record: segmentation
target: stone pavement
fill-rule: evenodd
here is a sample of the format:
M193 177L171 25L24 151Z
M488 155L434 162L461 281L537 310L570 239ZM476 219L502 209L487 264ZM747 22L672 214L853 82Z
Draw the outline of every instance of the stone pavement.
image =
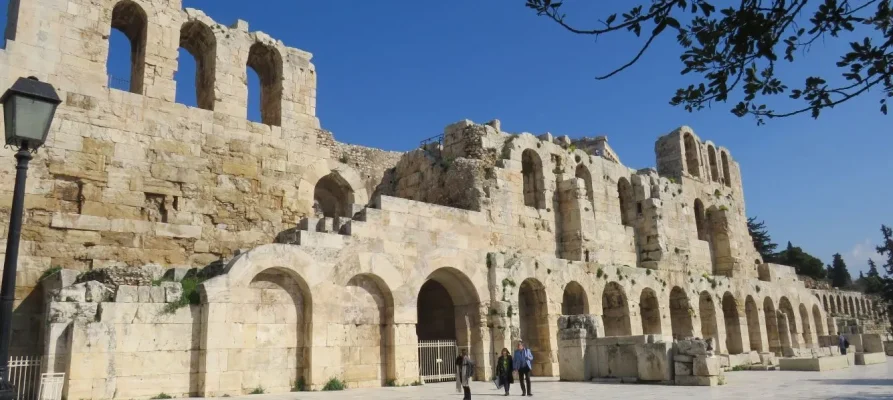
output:
M671 386L620 384L601 384L540 380L533 382L535 398L552 400L565 399L616 399L631 400L718 399L758 399L762 400L781 399L833 399L862 400L893 399L893 357L889 357L886 364L866 366L855 366L845 370L820 372L768 371L742 371L726 373L726 385L715 387L681 387ZM455 392L455 383L440 383L418 387L355 389L339 392L291 393L235 397L231 399L260 400L324 399L361 399L365 400L388 399L398 400L421 399L461 399L461 394ZM488 382L474 382L473 387L473 398L492 398L503 394ZM512 388L512 397L517 399L521 389L516 383Z

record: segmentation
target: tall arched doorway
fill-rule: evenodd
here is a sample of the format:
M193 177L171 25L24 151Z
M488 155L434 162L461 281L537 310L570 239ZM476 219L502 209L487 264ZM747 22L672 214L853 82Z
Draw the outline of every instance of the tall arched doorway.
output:
M692 320L692 316L693 310L690 305L689 300L684 290L679 287L673 287L670 293L670 301L669 301L671 321L672 333L674 339L682 339L694 336Z
M716 314L716 307L712 297L707 291L702 291L699 297L699 313L701 321L701 333L704 339L709 338L713 340L715 349L719 344L719 341Z
M602 314L605 331L605 336L627 336L631 335L631 327L628 302L623 288L617 282L610 282L605 287L602 298Z
M551 346L550 329L548 313L548 301L544 287L541 282L533 278L528 278L521 283L519 290L518 308L521 338L534 355L533 375L548 374L551 370Z
M791 303L784 295L779 302L779 309L780 313L786 320L785 322L788 326L788 330L787 334L781 334L783 347L794 347L799 348L801 340L796 325L796 315L793 307Z
M806 345L813 345L813 338L811 326L809 319L809 313L805 305L801 303L799 307L799 311L803 328L803 337Z
M769 296L764 299L763 311L764 310L769 351L781 356L782 352L782 345L779 337L778 318L772 299Z
M661 323L660 308L656 294L651 288L646 288L641 292L640 301L640 311L643 334L662 334Z
M361 387L372 386L384 386L387 382L396 378L394 354L393 298L389 288L379 277L369 274L355 275L346 285L345 296L342 300L346 337L358 339L347 341L347 345L341 349L348 354L362 354L361 357L353 358L344 365L345 377L351 383Z
M432 272L420 289L417 300L417 319L416 331L419 342L419 363L420 373L427 382L452 378L438 378L455 370L455 364L436 361L454 359L459 349L467 349L472 357L479 360L486 358L483 343L484 339L482 329L485 323L481 318L479 297L474 285L466 275L455 268L443 267ZM476 377L480 378L485 365L479 362L476 371Z
M344 179L338 173L332 172L319 180L316 184L314 190L314 210L317 216L322 216L330 218L339 217L348 217L351 213L351 206L354 201L353 191L349 183Z
M756 303L752 296L748 295L745 302L745 310L748 328L749 340L751 350L755 350L759 352L763 351L761 330L759 318L759 314Z
M585 291L581 285L575 281L571 281L565 288L562 301L562 315L574 315L587 314L589 313L588 304L588 299Z
M722 302L726 333L726 345L729 354L740 354L744 352L741 331L740 317L739 316L737 302L730 292L725 292Z
M813 306L813 318L817 333L820 337L825 335L825 328L822 319L820 310L817 304Z

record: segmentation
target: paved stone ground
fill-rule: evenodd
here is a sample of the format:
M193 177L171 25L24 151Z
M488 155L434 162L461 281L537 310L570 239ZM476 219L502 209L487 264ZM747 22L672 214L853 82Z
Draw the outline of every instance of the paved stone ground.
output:
M893 399L893 357L888 357L888 363L869 366L855 366L845 370L820 372L766 371L742 371L726 373L726 385L712 388L647 385L576 383L538 380L533 382L535 398L552 400L565 399L599 399L647 400L756 399L764 400L777 399L818 399L861 400ZM455 393L455 383L431 384L421 387L355 389L342 392L317 392L243 396L231 399L270 400L319 399L361 399L366 400L389 399L398 400L421 399L461 399L461 394ZM502 397L502 392L488 382L473 382L473 399ZM520 390L517 384L512 386L512 398L519 398Z

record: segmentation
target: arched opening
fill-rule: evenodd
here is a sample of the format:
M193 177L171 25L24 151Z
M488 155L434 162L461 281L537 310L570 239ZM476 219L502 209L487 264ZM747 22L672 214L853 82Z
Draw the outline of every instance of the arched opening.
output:
M587 198L591 204L594 200L594 195L592 179L591 174L587 168L583 164L579 164L575 171L575 177L584 181L586 191Z
M857 311L852 297L850 297L848 298L849 306L849 311L851 316L855 316L857 315Z
M671 320L672 334L675 339L683 339L695 336L693 330L692 315L694 311L691 306L688 298L684 290L679 287L673 287L670 293L670 299L669 303Z
M782 335L782 345L788 347L800 347L800 336L796 324L796 315L791 302L784 296L780 298L779 309L782 315L786 320L785 322L788 328L788 335ZM789 337L787 343L785 343L784 337Z
M710 246L711 259L713 264L714 274L719 275L729 275L734 264L732 240L729 235L731 228L727 216L727 210L720 209L712 205L706 212L708 239Z
M759 352L763 352L761 329L759 318L759 314L756 303L752 296L747 295L745 303L745 311L748 329L749 341L751 350L755 350Z
M831 296L828 300L830 312L835 315L838 311L837 305L833 296Z
M778 318L779 317L776 313L774 305L770 297L766 297L764 300L763 310L764 310L769 351L781 356L782 352L782 344L779 337Z
M817 305L813 305L813 318L817 333L820 337L825 335L825 327L822 321L821 311Z
M455 341L457 347L469 349L469 353L475 360L483 360L485 356L481 334L480 302L474 285L468 277L458 270L450 267L442 267L430 274L420 289L417 299L417 320L416 331L419 342L419 355L420 371L430 371L437 359L449 359L457 354L443 354L442 342ZM482 370L482 364L478 362L479 367L476 371L476 377ZM427 381L438 380L437 377L426 376ZM446 371L451 370L449 365L443 365ZM426 344L433 344L429 348Z
M130 0L122 0L116 4L112 11L111 26L112 30L110 38L109 55L107 62L107 70L109 77L109 87L129 91L136 94L142 94L144 89L145 59L148 19L144 10L137 4ZM124 47L129 47L129 60L125 65L124 58L117 55L119 46ZM117 31L124 35L129 46L122 45L114 38Z
M281 119L283 80L283 64L281 56L278 50L271 46L260 43L255 43L250 47L247 63L247 67L256 73L259 81L260 101L260 122L268 125L281 126ZM249 104L253 101L249 95Z
M344 376L351 383L360 387L373 386L383 386L390 380L396 379L393 342L394 342L393 317L394 308L392 295L386 284L377 276L364 274L355 276L346 285L345 296L342 300L344 321L345 336L357 340L348 340L341 350L346 354L355 354L363 356L351 358L350 362L344 363Z
M213 111L215 102L214 92L216 67L216 39L210 28L200 21L189 21L182 26L180 34L180 53L178 57L178 69L176 78L177 84L177 102L189 105L193 104L199 108ZM190 94L185 85L190 80L184 75L189 70L194 71L194 91ZM184 50L190 55L193 62L183 54ZM194 99L189 97L195 95Z
M240 341L238 347L241 354L250 356L250 362L237 363L233 358L222 372L239 370L241 374L268 375L270 368L275 369L278 373L268 376L264 386L271 391L287 391L299 377L310 381L311 319L312 307L309 289L303 279L292 271L278 268L271 268L258 273L250 282L247 289L241 289L239 307L227 307L225 320L234 327L233 332L252 333L244 340ZM243 380L240 390L245 395L257 386Z
M631 335L631 325L628 302L622 287L617 282L610 282L605 287L602 298L602 314L605 331L605 336L627 336Z
M809 314L807 309L805 305L801 303L799 307L799 313L801 317L801 321L803 328L803 334L804 342L808 345L813 344L812 332L811 325L809 321Z
M845 310L840 298L840 296L837 296L836 298L837 312L841 314L845 314Z
M588 301L586 293L583 287L578 283L572 280L564 289L562 304L562 315L574 315L589 314L588 305Z
M715 182L720 182L721 178L720 178L715 149L712 145L708 145L707 150L708 148L708 155L710 166L711 176L711 180Z
M622 225L629 226L633 226L633 222L636 217L635 202L632 187L628 180L625 178L620 178L618 182L618 191L619 207Z
M687 172L694 177L700 177L698 151L696 143L693 137L689 132L684 135L685 161L686 159Z
M639 305L640 305L640 311L643 334L662 334L661 323L660 308L656 294L651 288L645 288L641 293Z
M546 366L550 364L551 354L551 348L548 309L548 302L544 285L534 278L528 278L522 282L519 291L518 307L521 338L534 355L534 373L542 373L550 368Z
M730 167L727 155L725 151L720 151L724 180L723 178L724 183L727 187L731 187L732 183L730 175Z
M522 152L522 165L523 187L524 205L540 209L545 208L545 199L543 171L542 161L537 153L531 149L527 149Z
M706 291L700 292L699 301L699 313L701 321L701 333L704 339L709 338L713 340L714 348L719 344L718 330L717 325L715 304L711 295Z
M829 309L828 300L826 295L823 295L822 298L823 306L825 311L827 312L831 311Z
M694 204L694 215L696 226L698 239L701 240L708 241L709 239L708 228L704 205L700 199L695 199Z
M726 345L729 354L740 354L744 352L742 339L740 318L739 316L737 302L729 292L725 292L722 302L726 334Z
M353 191L349 183L345 180L338 173L332 172L319 180L316 184L314 190L314 210L316 215L330 218L339 217L346 217L351 215L351 208L354 200L353 195Z

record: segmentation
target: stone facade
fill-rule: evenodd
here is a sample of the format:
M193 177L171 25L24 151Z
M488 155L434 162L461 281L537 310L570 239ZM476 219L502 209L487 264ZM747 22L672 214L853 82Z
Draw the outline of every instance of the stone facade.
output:
M502 132L499 121L478 124L464 120L448 126L441 137L405 154L337 143L315 117L316 73L309 54L250 29L243 20L226 27L174 0L12 0L4 50L0 50L0 88L21 76L34 76L55 86L62 99L48 142L31 163L17 282L17 303L13 349L16 354L44 354L46 372L65 372L67 399L148 398L158 394L215 396L244 394L261 387L268 392L284 392L297 385L317 390L334 377L353 387L411 383L421 379L419 341L452 340L478 360L477 378L490 376L494 355L522 337L534 351L534 375L561 376L563 360L589 364L587 376L617 376L609 353L622 344L643 367L617 364L647 381L673 382L669 356L675 339L710 338L717 356L776 354L817 347L822 334L882 332L887 323L877 322L876 301L857 294L807 289L790 267L763 263L748 237L741 172L730 151L700 138L685 126L657 139L657 169L632 170L624 166L605 138L582 139ZM128 92L112 88L106 67L110 29L119 29L131 39L133 67ZM187 49L197 64L196 89L198 108L174 103L178 47ZM247 68L260 76L261 123L247 121ZM161 275L180 282L195 267L204 281L186 305L187 284L157 283ZM585 315L588 331L558 333L560 316ZM11 202L13 162L0 166L0 198ZM41 282L38 278L53 266L64 271ZM140 267L151 279L119 273ZM701 375L715 377L714 359ZM9 214L0 214L3 237Z

